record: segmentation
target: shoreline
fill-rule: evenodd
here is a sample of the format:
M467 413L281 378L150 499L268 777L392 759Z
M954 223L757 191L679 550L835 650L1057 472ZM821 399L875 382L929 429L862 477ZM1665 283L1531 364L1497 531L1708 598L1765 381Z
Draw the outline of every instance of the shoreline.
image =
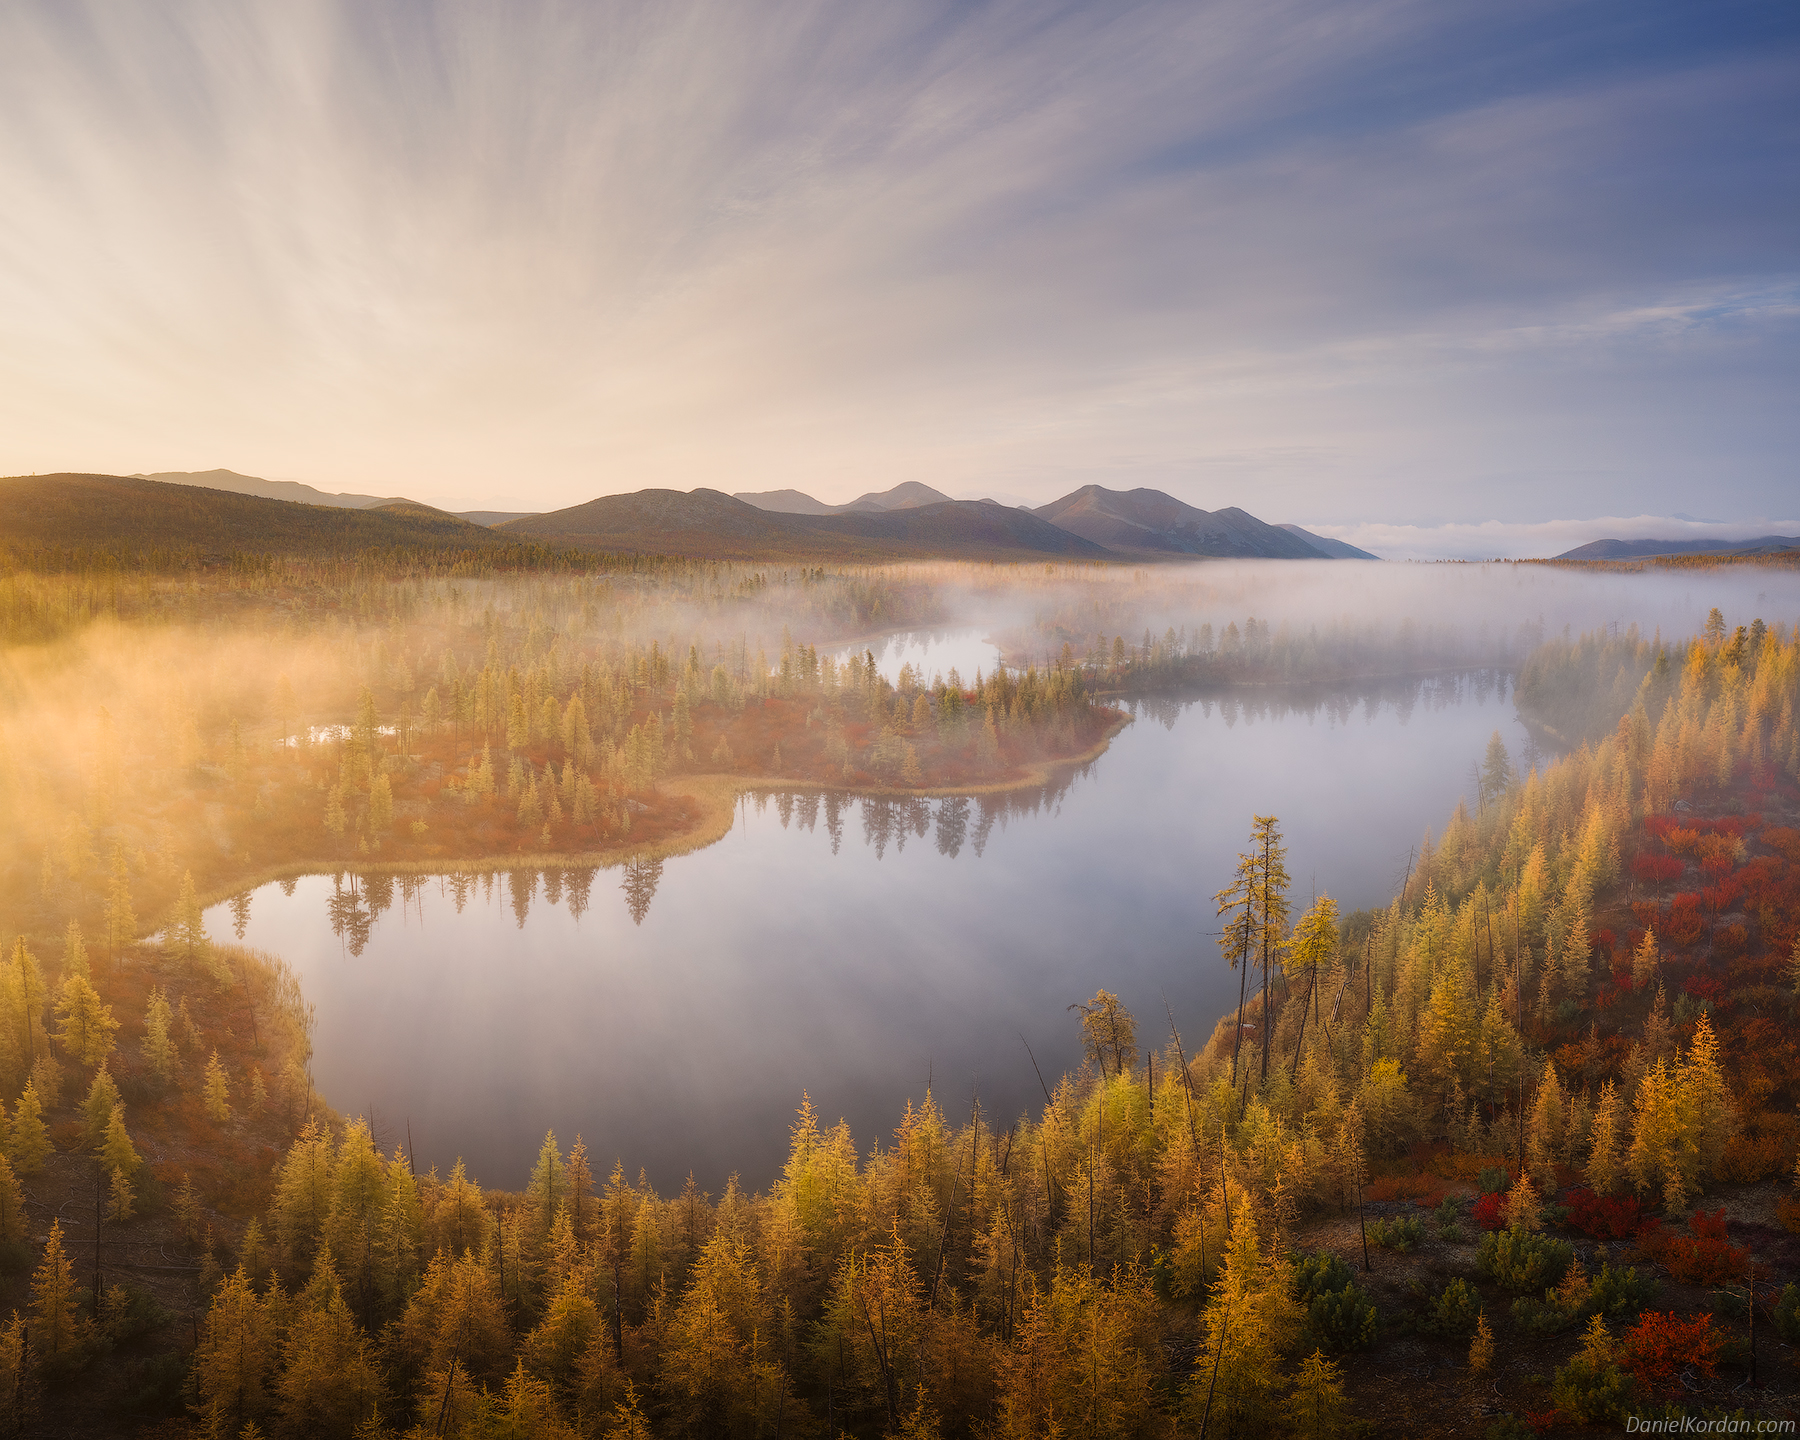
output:
M945 798L1000 794L1043 787L1058 773L1090 764L1104 754L1117 734L1135 719L1123 714L1108 724L1095 744L1075 755L1037 762L1015 779L971 786L918 788L838 785L812 780L703 774L671 777L659 782L666 793L700 801L701 814L693 827L679 835L638 845L627 843L590 851L487 855L461 859L324 861L312 858L260 868L230 888L205 890L196 897L203 909L271 883L323 874L412 875L480 874L542 869L617 868L637 861L665 859L703 849L723 839L732 830L739 796L780 792L837 793L852 797L891 798Z

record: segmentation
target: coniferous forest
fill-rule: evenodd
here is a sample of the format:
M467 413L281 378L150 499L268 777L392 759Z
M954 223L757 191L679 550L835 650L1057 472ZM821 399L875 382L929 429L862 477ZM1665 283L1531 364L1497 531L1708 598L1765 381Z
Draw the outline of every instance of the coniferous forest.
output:
M1790 1416L1800 1308L1800 636L1781 621L1714 615L1694 636L1605 630L1546 637L1541 620L1273 615L1251 579L1173 580L1074 567L775 568L684 562L294 560L175 569L67 558L1 579L0 902L9 921L0 980L0 1432L206 1436L1005 1437L1547 1432L1638 1417ZM461 1165L432 1169L312 1084L313 1009L285 961L207 932L206 906L265 880L323 871L381 876L622 864L707 844L744 788L895 794L1025 786L1103 751L1137 698L1196 688L1316 685L1481 666L1515 669L1518 705L1560 757L1521 769L1498 736L1384 908L1351 911L1302 889L1280 815L1250 815L1194 963L1229 971L1239 1003L1198 1035L1099 990L1070 1008L1084 1058L1020 1115L930 1089L898 1104L891 1132L856 1135L800 1094L775 1183L657 1190L598 1136L518 1134L529 1185L500 1191ZM989 623L1004 662L977 674L882 673L866 637L941 624L1005 596Z

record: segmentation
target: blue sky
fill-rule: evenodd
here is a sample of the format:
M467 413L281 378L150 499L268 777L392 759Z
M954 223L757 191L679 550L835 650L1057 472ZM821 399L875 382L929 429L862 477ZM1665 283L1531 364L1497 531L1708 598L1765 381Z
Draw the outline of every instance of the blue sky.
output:
M1538 545L1614 519L1669 530L1678 512L1753 531L1800 516L1795 465L1800 344L1800 9L1790 4L728 4L22 4L0 12L0 471L213 468L472 507L543 509L642 486L805 489L831 501L916 478L952 494L1044 502L1083 483L1162 488L1206 509L1229 505L1423 553Z

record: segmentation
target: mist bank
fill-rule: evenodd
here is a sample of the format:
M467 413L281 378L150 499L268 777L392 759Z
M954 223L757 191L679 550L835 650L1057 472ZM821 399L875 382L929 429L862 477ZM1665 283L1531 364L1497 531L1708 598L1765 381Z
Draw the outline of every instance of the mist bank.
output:
M248 877L298 865L440 865L570 853L607 856L672 843L704 822L704 806L670 782L684 775L897 791L1043 783L1042 767L1104 744L1106 695L1179 694L1184 687L1334 681L1446 668L1518 668L1537 643L1562 631L1689 633L1718 607L1733 625L1800 613L1800 577L1764 568L1627 576L1542 566L1350 566L1329 562L1219 562L1150 568L941 564L834 568L644 561L589 572L452 576L404 563L385 573L360 565L299 560L181 576L92 572L0 578L0 799L15 822L0 839L0 893L22 931L54 935L74 910L91 926L107 924L90 895L103 878L144 926L167 915L188 873L203 893L229 893ZM869 652L877 635L957 631L990 636L1006 655L1005 673L878 672Z

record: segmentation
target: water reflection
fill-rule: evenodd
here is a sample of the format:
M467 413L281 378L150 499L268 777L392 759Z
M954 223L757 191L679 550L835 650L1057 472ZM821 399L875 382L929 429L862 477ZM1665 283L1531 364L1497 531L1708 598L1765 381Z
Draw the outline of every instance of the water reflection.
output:
M746 795L728 836L695 854L607 869L301 878L207 913L214 935L243 924L247 943L284 955L318 1008L316 1081L327 1098L410 1118L422 1161L446 1168L462 1155L483 1183L521 1186L545 1127L677 1189L690 1168L714 1191L734 1169L759 1188L773 1178L801 1089L831 1118L845 1116L864 1145L888 1131L930 1072L964 1101L976 1086L991 1113L1018 1113L1037 1093L1020 1032L1049 1072L1079 1063L1065 1007L1105 985L1157 1030L1165 991L1184 1030L1204 1037L1235 994L1235 981L1218 957L1211 895L1227 881L1254 812L1282 816L1297 891L1330 890L1346 910L1387 900L1424 828L1442 826L1495 728L1519 757L1529 739L1511 714L1506 677L1472 675L1324 693L1269 691L1136 701L1136 719L1097 761L1027 791L954 797L859 797L819 791Z
M760 816L772 804L781 829L812 833L823 823L832 856L840 853L848 813L856 812L861 840L879 862L890 850L903 855L910 840L930 840L937 854L956 860L967 848L976 859L983 857L996 826L1014 817L1056 813L1069 790L1094 770L1093 762L1066 769L1043 784L995 794L947 797L850 795L838 792L759 792L743 799ZM1334 728L1374 724L1385 715L1404 727L1419 712L1440 712L1468 701L1479 707L1507 700L1509 678L1504 672L1480 671L1412 679L1321 693L1287 690L1231 691L1215 695L1137 697L1119 702L1137 719L1171 731L1188 711L1228 728L1302 719ZM577 923L590 907L598 867L453 873L434 877L334 873L327 910L331 932L351 956L362 956L377 920L399 900L403 907L417 907L428 886L450 897L458 915L475 892L491 903L497 886L502 887L518 928L523 929L539 894L550 908L564 907ZM663 874L664 861L652 858L623 864L618 885L633 925L643 925ZM252 897L242 894L229 902L235 936L244 939ZM1519 746L1525 770L1542 759L1529 734ZM283 894L293 895L294 881L282 881Z

